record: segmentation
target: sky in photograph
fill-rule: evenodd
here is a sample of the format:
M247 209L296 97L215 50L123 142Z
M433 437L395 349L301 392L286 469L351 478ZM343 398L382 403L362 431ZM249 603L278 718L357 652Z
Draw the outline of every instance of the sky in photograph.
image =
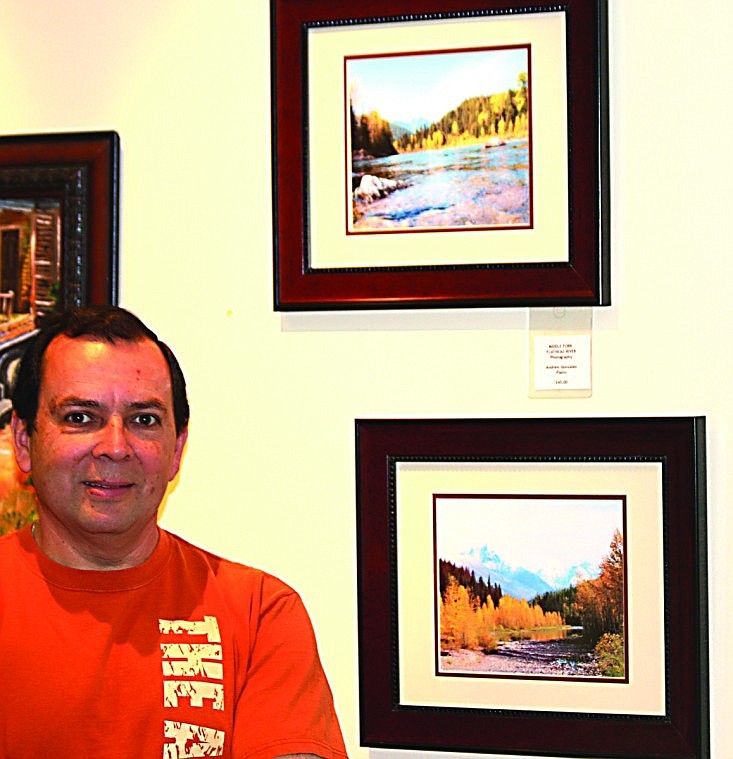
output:
M527 568L534 571L560 565L569 566L586 562L597 565L608 552L615 528L623 533L623 509L621 499L523 499L444 498L437 501L437 541L439 557L453 561L469 549L486 546L510 566Z
M346 69L347 93L353 93L355 110L358 115L376 110L382 118L391 122L409 123L416 119L424 119L432 124L467 98L493 94L516 88L519 73L528 71L528 47L512 49L498 49L478 51L421 54L348 59Z

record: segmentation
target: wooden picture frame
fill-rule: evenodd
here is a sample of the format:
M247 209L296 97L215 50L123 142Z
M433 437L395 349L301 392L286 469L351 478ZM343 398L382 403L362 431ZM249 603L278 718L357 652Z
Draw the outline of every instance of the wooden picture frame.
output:
M361 744L370 747L512 754L649 759L660 756L705 759L709 753L705 466L705 421L703 417L637 418L395 420L356 420L359 659ZM624 502L624 586L628 607L624 607L626 671L622 677L514 676L497 671L440 673L435 666L437 642L444 633L433 611L440 592L435 579L434 498L449 497L525 499L551 509L561 499L587 500L587 509L595 509L595 499L616 499ZM565 523L581 545L588 537L587 525ZM486 547L492 548L507 526L502 520L491 532ZM481 528L466 528L468 544L481 543ZM530 532L529 520L522 518L515 529Z
M279 311L510 306L586 306L610 304L607 28L607 0L571 0L561 6L547 2L522 3L517 0L459 0L449 6L439 0L376 0L348 8L335 0L271 0L273 159L274 305ZM354 171L352 133L349 123L347 62L356 57L403 57L439 53L450 56L476 49L507 49L525 46L531 55L529 102L529 204L533 210L520 228L474 225L469 216L440 228L395 226L366 233L349 227L352 191L360 174ZM498 187L484 173L481 198ZM470 137L475 155L482 147L477 125ZM380 182L394 169L372 168ZM433 86L409 78L406 88ZM401 181L400 189L416 190L417 182ZM485 208L489 201L471 201L472 206Z
M53 199L59 202L63 215L61 242L63 263L61 297L61 304L115 303L118 295L117 268L118 263L119 171L120 141L116 131L0 136L0 199Z
M15 135L0 137L0 474L0 534L21 526L33 517L33 490L14 465L8 422L12 411L11 392L20 359L42 325L44 318L64 307L107 303L116 304L118 296L118 260L120 141L115 131Z

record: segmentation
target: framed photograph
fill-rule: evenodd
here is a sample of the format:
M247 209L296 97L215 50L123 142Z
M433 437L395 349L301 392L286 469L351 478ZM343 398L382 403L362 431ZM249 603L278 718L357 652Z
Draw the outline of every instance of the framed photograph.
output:
M65 306L98 303L116 303L118 291L119 139L117 133L111 131L7 136L0 138L0 534L20 526L33 517L34 497L31 489L15 465L9 429L12 384L21 357L46 317Z
M701 417L627 418L407 420L356 420L360 744L368 747L577 757L706 759L709 755L705 462L705 419Z
M607 0L570 0L563 4L509 0L378 0L347 6L334 0L271 0L273 141L274 281L276 310L609 305L609 229Z

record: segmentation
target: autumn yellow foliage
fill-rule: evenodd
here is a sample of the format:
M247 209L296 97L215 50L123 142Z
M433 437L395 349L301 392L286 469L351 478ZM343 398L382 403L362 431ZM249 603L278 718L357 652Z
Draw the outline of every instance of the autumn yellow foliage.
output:
M503 596L495 607L490 597L482 604L470 594L467 588L458 583L452 575L440 604L440 629L441 649L446 650L453 650L462 648L489 651L497 647L496 637L491 633L501 630L527 630L563 626L562 616L555 612L546 612L538 605L531 605L524 599L516 599L510 596Z

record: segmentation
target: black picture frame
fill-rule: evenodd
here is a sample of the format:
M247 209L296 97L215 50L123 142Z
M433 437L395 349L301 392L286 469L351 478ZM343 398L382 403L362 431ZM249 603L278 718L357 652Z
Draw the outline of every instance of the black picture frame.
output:
M705 458L705 417L647 417L631 418L402 420L356 419L359 682L361 744L368 747L578 757L706 759L709 755L709 708L707 604ZM418 705L403 695L411 673L399 638L412 632L399 608L398 598L413 597L415 585L403 589L399 575L415 556L406 551L422 529L423 520L431 520L432 502L428 485L416 505L407 500L410 491L400 467L427 468L430 477L445 477L444 471L455 471L459 481L475 466L522 471L514 480L517 493L535 492L524 470L561 474L561 492L577 492L575 477L600 473L598 492L634 492L633 478L650 467L658 481L658 521L650 521L649 533L661 552L650 582L644 572L637 573L637 590L652 590L663 599L663 626L658 622L660 669L660 713L644 713L628 707L623 694L619 696L621 707L603 711L588 707L587 692L579 693L578 708L555 709L554 691L546 691L544 708L435 702L430 697ZM635 495L628 500L632 521L629 557L641 567L653 564L655 555L632 525L634 512L645 521L653 511L649 502ZM632 665L625 688L642 683L652 670ZM631 598L630 618L643 616L638 593ZM432 578L427 577L426 606L431 606ZM644 654L647 642L641 636L636 646ZM400 514L417 514L404 523ZM568 465L576 475L565 476ZM411 526L400 532L397 524Z
M518 306L589 306L610 304L610 242L607 0L569 0L561 5L542 0L527 4L518 0L460 0L447 4L441 0L376 0L348 6L335 0L271 0L272 129L274 269L274 308L279 311ZM311 165L309 98L314 83L309 80L309 35L325 30L348 31L368 25L373 26L476 19L531 18L544 13L563 14L566 31L567 161L567 244L562 261L458 264L433 263L369 265L367 256L355 263L322 265L313 261L313 208L309 192L310 180L322 172L321 165ZM463 244L473 232L445 231L446 245ZM342 212L333 210L336 239L346 242L348 235L341 232ZM386 235L377 235L368 242L374 252ZM343 162L337 149L329 163Z

